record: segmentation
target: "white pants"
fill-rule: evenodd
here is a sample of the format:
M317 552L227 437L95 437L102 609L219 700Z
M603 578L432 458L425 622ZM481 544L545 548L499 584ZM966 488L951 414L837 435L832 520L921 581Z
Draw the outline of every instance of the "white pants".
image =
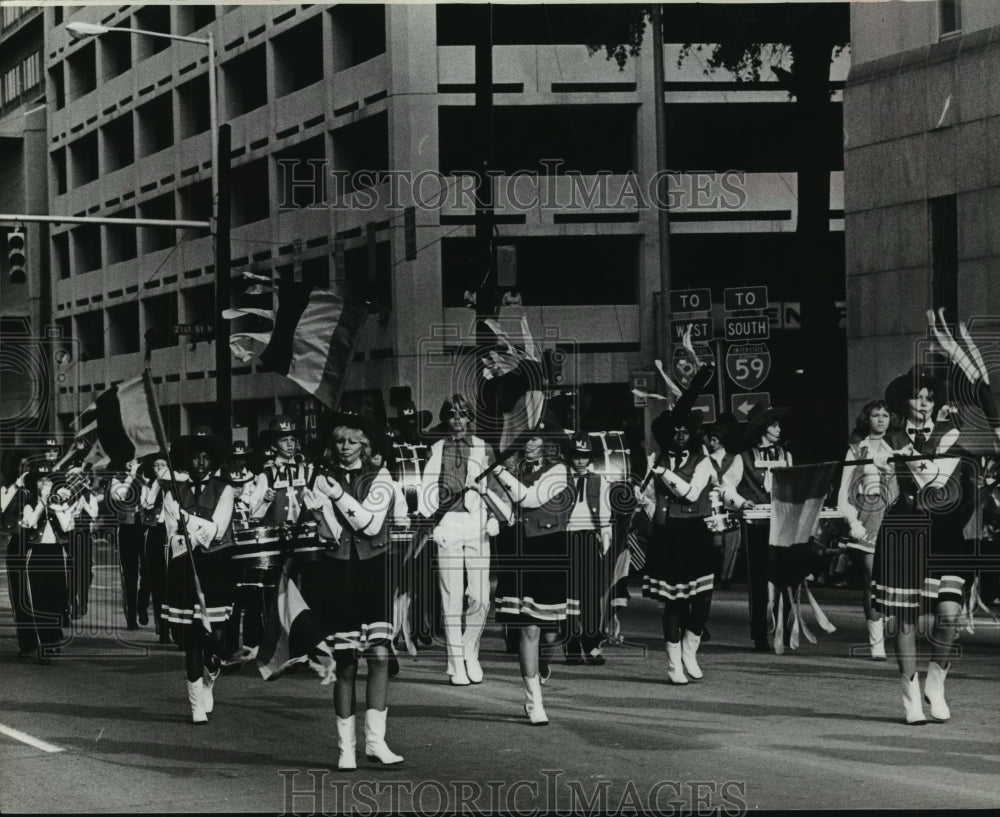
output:
M462 512L447 512L433 531L433 535L438 547L439 579L449 666L455 661L478 657L480 639L484 629L490 604L490 560L489 539L485 531L485 514ZM463 625L463 607L464 595L469 599L464 611L464 630Z

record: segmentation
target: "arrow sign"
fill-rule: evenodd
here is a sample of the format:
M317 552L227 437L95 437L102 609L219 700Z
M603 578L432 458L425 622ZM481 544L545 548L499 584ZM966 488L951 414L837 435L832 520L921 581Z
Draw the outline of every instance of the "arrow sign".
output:
M713 394L704 394L697 397L692 407L692 410L700 410L703 415L702 420L705 425L713 424L717 421L715 398Z
M738 421L746 422L751 412L758 405L762 405L764 410L771 407L770 392L751 392L749 393L731 395L731 411Z

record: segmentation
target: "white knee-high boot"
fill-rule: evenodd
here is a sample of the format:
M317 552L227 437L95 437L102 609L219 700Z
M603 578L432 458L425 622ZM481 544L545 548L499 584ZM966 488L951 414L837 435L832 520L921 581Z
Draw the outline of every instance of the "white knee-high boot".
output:
M538 674L530 678L522 676L525 689L525 700L524 709L532 725L548 725L548 719L544 709L543 704L540 679Z
M200 678L195 682L187 681L187 686L188 698L191 708L192 718L192 722L196 724L205 723L208 721L207 715L204 706L204 688L202 679Z
M867 626L871 651L871 658L875 660L886 660L886 655L884 639L884 617L877 620L867 620Z
M944 667L932 660L928 665L924 689L924 700L930 707L930 714L935 720L944 721L950 719L950 710L945 700L944 693L944 685L950 664Z
M666 649L668 657L668 679L672 684L679 685L687 684L688 680L685 674L682 659L682 648L680 642L668 642L666 644Z
M357 768L356 757L355 715L347 718L336 717L339 755L337 769L342 770L353 770Z
M913 725L920 725L928 723L922 709L918 676L915 672L913 677L909 678L904 674L900 675L902 689L906 723Z
M366 710L365 729L366 738L365 747L366 756L369 761L378 761L385 765L391 765L401 763L405 758L392 752L387 745L385 739L387 712L387 708L381 711L370 709Z
M687 675L692 679L699 680L703 677L703 673L697 661L696 654L700 645L701 640L701 636L696 635L689 631L685 631L681 643L682 665Z

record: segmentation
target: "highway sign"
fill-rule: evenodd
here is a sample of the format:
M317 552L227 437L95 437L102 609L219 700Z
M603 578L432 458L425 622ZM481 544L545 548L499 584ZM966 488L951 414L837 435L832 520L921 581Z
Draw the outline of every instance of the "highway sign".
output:
M672 368L677 380L678 385L685 388L689 385L695 373L696 369L689 353L684 348L675 348L673 353ZM694 345L694 349L699 361L706 365L714 365L714 356L710 348L706 346Z
M768 306L767 286L747 286L743 287L728 288L724 289L724 307L726 311L733 311L753 309L762 309Z
M732 414L735 416L738 421L745 422L748 418L750 414L757 405L762 405L764 410L771 407L770 392L751 392L749 393L734 394L730 396Z
M681 343L688 326L692 327L691 338L692 344L705 343L712 340L714 336L712 321L710 317L703 318L681 319L674 319L670 321L670 334L672 343Z
M677 313L707 311L712 310L711 295L711 289L698 289L669 290L669 305L671 313Z
M726 360L726 371L731 381L739 388L750 390L757 388L768 376L771 366L771 357L767 347L764 343L731 345L728 350Z
M768 339L770 330L769 321L766 314L746 317L728 317L724 319L725 335L726 340L734 342L764 340Z
M711 394L702 394L697 397L692 407L692 410L700 410L702 413L702 420L704 425L715 423L717 419L715 397Z

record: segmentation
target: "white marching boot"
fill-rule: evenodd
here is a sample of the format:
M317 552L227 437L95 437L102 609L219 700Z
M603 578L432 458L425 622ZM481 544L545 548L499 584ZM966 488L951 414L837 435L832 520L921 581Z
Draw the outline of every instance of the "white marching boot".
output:
M703 673L697 661L696 656L697 651L701 642L701 636L696 635L689 631L685 631L681 643L681 652L683 669L691 679L699 680L703 678Z
M187 685L188 699L191 707L192 721L195 724L207 723L208 719L204 705L204 688L202 679L199 678L196 682L187 681Z
M365 751L368 761L377 761L385 765L391 765L403 762L404 758L392 752L387 745L385 739L387 712L387 708L381 711L370 709L366 710L365 726Z
M214 694L213 692L214 684L219 675L221 670L217 670L213 673L209 672L207 667L204 672L202 697L204 710L206 714L212 714L214 707Z
M677 685L684 685L689 682L685 674L682 659L682 648L680 642L671 642L667 641L666 647L668 658L668 665L667 672L670 683Z
M337 766L338 770L353 770L357 769L356 756L355 718L353 715L347 718L336 717L339 755Z
M877 620L867 620L867 626L872 659L883 661L887 658L885 649L884 632L884 617Z
M525 700L524 709L532 725L540 726L549 724L543 705L540 680L538 674L530 678L522 676L525 689Z
M929 662L924 685L924 701L929 705L931 717L939 721L947 721L950 717L950 710L944 698L944 684L950 665L943 667L933 660Z
M920 725L928 723L922 709L918 676L915 672L913 677L908 679L905 674L900 674L906 723L912 725Z

